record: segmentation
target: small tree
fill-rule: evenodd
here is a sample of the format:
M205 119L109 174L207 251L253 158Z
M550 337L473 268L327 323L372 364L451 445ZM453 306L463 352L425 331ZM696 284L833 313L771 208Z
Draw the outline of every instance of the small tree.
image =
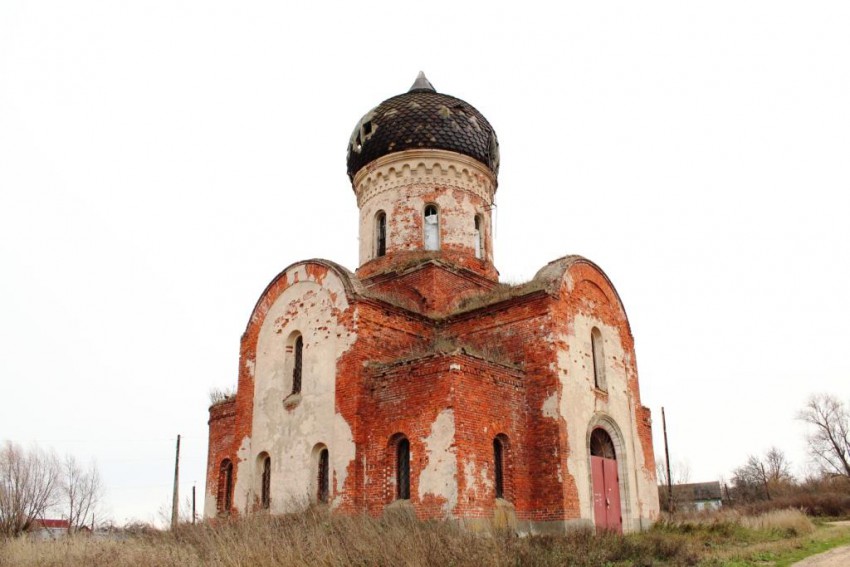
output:
M798 418L813 427L807 439L809 453L824 474L850 477L850 412L845 404L836 397L830 394L818 394L810 397L803 409L798 413Z
M738 468L733 472L732 481L735 487L738 498L748 501L764 499L771 500L773 495L780 487L788 485L793 482L793 476L790 471L790 464L783 451L775 447L771 447L762 458L753 454L749 456L746 464Z
M102 498L103 487L97 466L92 462L88 469L83 469L78 463L75 457L68 455L62 464L61 505L62 516L69 521L68 531L71 533L78 530L90 522Z
M18 536L28 529L35 520L44 517L46 511L54 504L60 480L60 473L56 458L52 453L46 453L34 447L29 452L7 440L0 451L0 535L7 537Z

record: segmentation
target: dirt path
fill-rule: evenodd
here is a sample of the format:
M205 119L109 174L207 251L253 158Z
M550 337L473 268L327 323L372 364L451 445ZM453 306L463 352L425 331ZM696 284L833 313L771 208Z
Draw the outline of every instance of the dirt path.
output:
M812 556L799 562L793 564L794 567L845 567L850 566L850 546L841 546L820 554ZM841 521L839 522L832 522L831 524L837 526L846 526L850 525L850 521Z

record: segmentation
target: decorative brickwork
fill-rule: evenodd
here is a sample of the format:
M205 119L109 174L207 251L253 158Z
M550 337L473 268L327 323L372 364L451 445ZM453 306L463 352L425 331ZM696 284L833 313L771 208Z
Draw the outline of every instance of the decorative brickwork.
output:
M553 532L598 523L603 509L607 524L628 531L644 529L657 518L658 504L649 410L641 405L633 338L623 305L608 277L594 263L574 255L544 266L531 282L515 286L500 284L492 259L490 221L496 169L470 155L427 147L385 154L351 174L361 213L361 264L355 274L325 259L294 263L273 280L259 298L242 337L237 395L210 408L210 438L205 515L218 515L222 497L220 466L226 460L233 462L231 514L249 514L267 507L274 514L301 508L324 494L319 471L328 468L328 504L338 512L378 515L400 506L423 518L450 518L476 529L498 524L526 532ZM591 468L590 437L600 428L610 438L614 456ZM438 210L437 240L426 242L425 207ZM616 491L616 510L598 500L597 486ZM377 219L386 224L377 242ZM596 469L607 471L601 484Z

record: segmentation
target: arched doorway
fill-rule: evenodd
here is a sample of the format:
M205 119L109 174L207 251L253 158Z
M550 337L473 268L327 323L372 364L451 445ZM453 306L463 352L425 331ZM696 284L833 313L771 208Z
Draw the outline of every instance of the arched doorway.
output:
M617 460L614 444L610 436L604 429L597 428L592 431L590 438L591 467L592 487L595 524L598 531L610 531L622 533L622 513L620 499L619 482Z

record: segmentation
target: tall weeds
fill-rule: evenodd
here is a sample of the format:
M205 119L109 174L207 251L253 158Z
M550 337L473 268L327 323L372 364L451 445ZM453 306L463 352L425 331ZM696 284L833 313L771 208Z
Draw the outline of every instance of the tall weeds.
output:
M117 541L80 537L57 541L41 542L23 538L0 543L0 567L55 567L69 565L84 565L88 567L132 567L143 565L153 567L258 567L314 565L345 566L400 565L413 567L438 565L473 566L485 565L502 566L526 565L595 567L601 565L696 565L713 549L724 546L739 547L742 541L776 539L807 532L812 526L805 516L795 511L755 518L741 517L734 513L698 516L662 522L647 533L624 536L593 534L589 531L578 530L562 536L536 536L520 537L504 532L478 534L463 530L453 523L437 521L423 522L403 514L396 514L382 519L333 515L319 507L297 514L270 517L263 515L228 522L182 526L174 532L144 532L125 536Z

